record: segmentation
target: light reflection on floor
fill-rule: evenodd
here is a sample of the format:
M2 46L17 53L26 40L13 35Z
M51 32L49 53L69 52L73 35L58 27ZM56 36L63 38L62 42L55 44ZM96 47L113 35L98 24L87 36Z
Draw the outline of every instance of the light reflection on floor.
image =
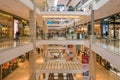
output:
M29 65L28 61L24 61L26 62L19 64L20 67L18 68L4 79L5 80L28 80L29 76ZM113 73L107 70L98 64L97 63L96 70L97 68L96 73L96 80L120 80L120 77L118 77ZM36 61L37 65L39 65L39 63L43 62L43 60L41 56L37 56L37 60ZM82 76L80 74L76 74L76 80L82 80ZM41 78L40 80L42 80Z

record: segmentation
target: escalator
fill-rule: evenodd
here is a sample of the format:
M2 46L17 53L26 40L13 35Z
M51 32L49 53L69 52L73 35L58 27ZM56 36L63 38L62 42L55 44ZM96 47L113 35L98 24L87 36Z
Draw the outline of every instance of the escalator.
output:
M49 80L74 80L72 73L68 73L67 75L63 75L63 73L58 73L56 76L54 73L50 73L48 79Z

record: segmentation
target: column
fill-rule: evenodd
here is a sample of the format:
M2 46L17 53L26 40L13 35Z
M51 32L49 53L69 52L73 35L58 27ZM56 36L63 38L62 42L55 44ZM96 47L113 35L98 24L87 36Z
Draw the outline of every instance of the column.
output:
M42 17L42 24L43 36L44 39L48 39L47 32L48 34L48 28L45 23L44 19ZM46 52L47 48L47 45L43 45L43 54L42 52L44 60L45 61L46 54L47 50Z
M40 78L40 76L37 72L36 76L36 80L40 80L39 76Z
M91 51L90 50L90 55L89 55L90 57L89 61L90 59L89 64L89 65L90 69L89 67L90 71L90 80L96 80L96 54Z
M90 37L90 43L89 47L90 51L89 58L89 62L90 76L90 80L96 80L96 58L95 53L92 52L92 45L94 42L94 37L95 39L94 34L94 12L93 7L92 5L91 16L91 31L92 33Z
M2 80L2 65L0 65L0 80Z
M30 19L29 23L30 21L29 27L30 25L30 32L31 40L33 44L33 50L29 53L29 57L30 71L30 77L31 75L30 80L35 80L36 77L35 72L36 68L35 70L36 64L36 15L35 10L32 10L28 13L30 13L29 16Z
M76 57L77 56L76 49L76 45L73 45L73 53Z
M46 51L47 49L47 45L43 45L43 60L46 61L45 57L46 58L47 51Z
M43 27L44 39L48 39L48 33L47 35L48 31L48 27L46 25L44 20L41 22L43 22L43 26L41 27Z

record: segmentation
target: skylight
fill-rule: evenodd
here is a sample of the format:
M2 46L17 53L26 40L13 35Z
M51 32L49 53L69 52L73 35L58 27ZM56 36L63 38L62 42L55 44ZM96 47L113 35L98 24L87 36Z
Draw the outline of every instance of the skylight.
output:
M54 7L56 7L58 3L58 0L54 0Z

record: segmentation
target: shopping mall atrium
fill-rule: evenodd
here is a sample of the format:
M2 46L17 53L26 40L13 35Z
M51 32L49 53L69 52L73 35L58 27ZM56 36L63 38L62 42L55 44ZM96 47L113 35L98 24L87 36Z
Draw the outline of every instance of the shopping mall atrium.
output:
M0 80L120 80L120 47L119 43L120 35L120 0L0 0Z

